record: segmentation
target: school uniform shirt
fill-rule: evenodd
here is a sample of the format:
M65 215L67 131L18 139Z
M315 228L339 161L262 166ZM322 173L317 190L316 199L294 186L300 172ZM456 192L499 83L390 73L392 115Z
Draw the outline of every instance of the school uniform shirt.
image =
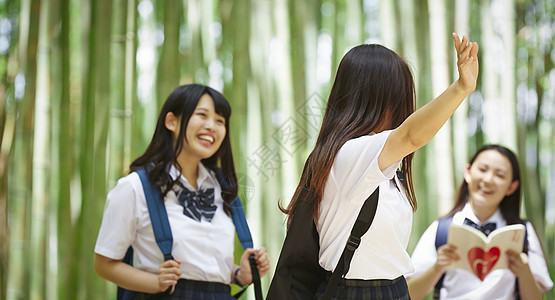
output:
M230 284L230 276L233 266L233 259L235 228L231 218L224 212L220 186L213 172L207 169L200 163L198 167L199 175L196 183L200 190L214 188L216 211L210 223L203 216L200 223L183 214L183 207L178 201L174 192L168 192L164 202L166 208L173 237L173 245L172 254L175 259L181 260L180 268L182 272L181 278L193 280L218 282L226 284ZM129 246L133 246L134 252L133 266L152 273L158 273L159 266L163 261L163 256L155 240L145 196L138 173L134 172L119 180L115 188L108 194L103 218L94 253L116 260L122 260ZM173 179L178 177L182 184L189 190L195 190L173 165L169 171Z
M515 275L508 269L500 269L494 270L485 277L483 282L471 273L467 271L459 269L447 269L440 295L440 299L515 299ZM418 243L413 253L412 258L415 268L415 272L407 277L409 277L420 274L432 267L435 263L437 258L437 251L435 247L435 241L438 223L437 219L428 228L424 233ZM547 267L538 238L533 227L530 222L527 222L526 227L527 232L529 265L531 271L535 279L539 281L544 291L551 289L554 283L550 279ZM456 213L453 217L453 223L462 225L466 217L479 225L492 222L496 224L496 228L500 228L507 225L506 221L499 210L492 215L489 219L482 223L478 219L474 214L468 202L461 211Z
M377 211L370 228L362 237L360 245L354 254L349 271L346 275L346 279L393 279L413 271L413 267L409 256L406 250L410 235L412 223L412 209L401 183L395 174L400 162L395 163L382 172L378 165L378 158L391 131L385 131L380 133L364 136L347 141L340 149L333 164L326 184L320 209L317 227L320 239L319 264L328 271L334 270L344 249L353 226L364 202L378 186L380 187Z

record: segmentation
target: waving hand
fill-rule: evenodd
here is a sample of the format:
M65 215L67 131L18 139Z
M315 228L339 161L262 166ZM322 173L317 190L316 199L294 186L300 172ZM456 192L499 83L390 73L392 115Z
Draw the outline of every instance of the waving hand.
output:
M479 65L477 56L479 48L478 44L475 42L469 42L467 37L463 35L462 42L456 33L453 33L454 44L457 55L457 65L459 76L459 80L460 86L465 92L469 93L475 90L477 78L479 70Z

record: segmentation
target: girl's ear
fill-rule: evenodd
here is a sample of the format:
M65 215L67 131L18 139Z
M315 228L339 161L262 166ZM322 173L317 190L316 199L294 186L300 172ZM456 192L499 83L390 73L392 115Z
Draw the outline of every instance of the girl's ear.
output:
M469 164L467 164L464 170L464 179L467 184L469 184L471 180L470 171L471 165Z
M512 182L507 191L506 196L509 196L514 193L519 186L520 183L519 180L516 180Z
M165 127L169 130L174 133L177 133L179 129L179 118L176 117L173 113L174 112L169 112L166 114L165 121Z

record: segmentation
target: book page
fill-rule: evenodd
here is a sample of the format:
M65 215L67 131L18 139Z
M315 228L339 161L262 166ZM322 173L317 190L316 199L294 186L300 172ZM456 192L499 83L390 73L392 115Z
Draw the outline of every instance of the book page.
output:
M493 270L508 267L508 258L505 252L510 249L518 253L522 252L524 240L525 230L524 225L520 224L514 224L500 228L494 231L487 237L480 231L470 226L464 225L458 225L452 223L449 230L447 243L457 246L457 252L461 259L450 266L449 268L460 268L472 273L482 280Z

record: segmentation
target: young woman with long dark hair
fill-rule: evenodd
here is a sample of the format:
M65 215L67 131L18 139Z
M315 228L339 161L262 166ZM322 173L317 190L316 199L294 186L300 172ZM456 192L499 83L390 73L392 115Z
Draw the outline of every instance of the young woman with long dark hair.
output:
M414 251L412 257L416 272L408 276L408 285L413 299L422 299L429 293L444 274L441 285L436 288L435 297L441 299L518 299L542 299L543 292L553 287L539 240L531 223L526 221L526 253L507 252L507 257L502 259L508 259L509 268L492 270L483 280L464 270L447 269L452 263L460 259L455 246L449 244L441 245L436 249L436 237L439 221L434 221L423 234ZM490 227L484 231L503 227L507 225L524 223L520 217L521 197L521 180L519 164L516 155L506 147L495 145L485 145L478 150L470 160L464 171L464 179L461 184L455 204L446 217L452 217L452 224Z
M347 52L340 63L328 101L320 132L314 149L307 159L297 190L285 211L290 222L300 199L301 192L305 186L313 196L313 215L319 235L320 252L319 263L325 270L333 271L337 265L357 216L365 200L380 186L377 212L370 228L365 234L350 264L350 269L341 283L339 299L410 299L404 275L413 270L406 248L409 239L412 223L412 213L416 208L411 167L413 152L429 142L467 96L475 89L478 72L478 45L463 37L462 41L454 34L459 78L438 97L415 112L415 92L413 76L407 63L393 51L381 45L360 45ZM396 175L399 166L404 175L404 179Z
M141 292L143 297L167 291L172 295L159 295L164 299L231 299L229 283L245 285L251 283L252 279L248 256L254 254L257 261L260 275L266 274L270 267L268 256L264 248L246 250L242 256L240 266L233 264L235 229L231 216L231 203L237 196L237 180L229 136L229 122L231 107L223 95L209 87L193 84L178 87L170 94L161 110L153 137L146 151L130 165L130 174L120 179L115 187L108 195L104 215L95 250L95 269L100 276L126 289ZM165 261L155 241L141 181L135 171L145 169L153 186L160 188L172 230L173 239L172 260ZM135 255L134 266L127 265L122 260L129 246L133 247ZM219 181L216 172L220 172L226 183Z

